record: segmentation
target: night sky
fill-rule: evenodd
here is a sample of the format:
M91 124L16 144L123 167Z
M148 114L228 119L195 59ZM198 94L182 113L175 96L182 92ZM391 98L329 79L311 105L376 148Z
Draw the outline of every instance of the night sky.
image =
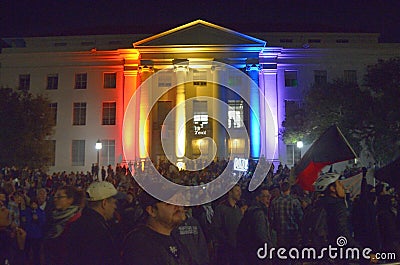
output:
M381 1L363 0L356 1L348 0L329 1L325 0L306 1L264 0L235 0L215 1L205 0L200 1L182 0L157 1L145 0L108 0L83 0L79 1L61 0L56 1L42 0L0 0L0 37L17 37L96 34L145 33L158 33L197 19L201 19L238 31L246 33L261 31L269 32L284 31L344 32L378 32L382 34L382 41L400 41L400 1L396 0Z

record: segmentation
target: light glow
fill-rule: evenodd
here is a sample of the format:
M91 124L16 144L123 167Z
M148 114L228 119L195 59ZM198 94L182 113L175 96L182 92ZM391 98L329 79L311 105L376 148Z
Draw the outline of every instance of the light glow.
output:
M297 148L303 148L303 146L304 146L302 141L298 141L297 144Z

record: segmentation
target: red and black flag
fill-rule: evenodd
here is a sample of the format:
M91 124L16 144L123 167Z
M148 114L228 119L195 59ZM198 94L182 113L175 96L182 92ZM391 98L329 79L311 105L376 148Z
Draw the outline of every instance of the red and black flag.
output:
M313 184L318 177L319 172L326 166L339 162L355 158L357 157L354 151L337 126L334 125L330 127L315 141L304 155L295 168L295 173L297 177L297 183L305 190L313 191L314 189Z

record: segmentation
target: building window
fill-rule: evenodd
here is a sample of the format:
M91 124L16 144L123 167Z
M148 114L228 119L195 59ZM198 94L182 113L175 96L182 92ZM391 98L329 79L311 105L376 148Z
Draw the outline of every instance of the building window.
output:
M285 87L297 87L298 85L297 75L297 71L286 71L284 72L285 82Z
M207 84L207 72L205 71L194 70L193 75L193 85L200 86L206 86Z
M102 148L100 152L101 154L100 164L103 165L115 165L115 140L101 140L102 144Z
M56 148L56 141L54 140L47 140L46 142L48 150L49 160L47 164L49 166L55 166L55 162Z
M240 128L244 127L243 114L243 101L241 100L228 100L229 109L228 110L228 127L229 129L236 128Z
M86 125L86 102L77 102L79 103L74 103L73 114L73 125Z
M116 102L105 102L103 103L102 114L102 125L115 125L116 123Z
M355 70L344 70L344 81L348 83L357 84L357 71Z
M55 126L57 123L57 107L58 109L57 103L50 103L49 105L50 117L50 121L51 125Z
M194 135L204 136L207 135L208 127L208 116L207 105L207 101L200 101L197 100L193 101L193 119L194 131Z
M22 74L20 75L19 76L19 90L24 90L26 91L30 89L30 74Z
M170 74L162 73L163 74L158 74L158 87L171 87L172 85L172 76Z
M116 73L104 73L104 88L116 88Z
M293 41L293 39L280 39L280 43L292 43Z
M325 85L327 82L327 71L325 70L315 70L314 73L314 79L315 85Z
M50 90L54 90L58 89L58 74L48 74L47 79L47 88L45 89Z
M347 39L338 39L337 38L336 43L349 43L349 40Z
M295 145L287 145L286 147L287 155L287 164L289 165L293 165L298 163L298 162L301 158L301 149L299 148Z
M158 101L157 104L158 115L157 116L158 122L158 126L162 126L164 122L164 121L170 111L171 111L172 107L172 101Z
M87 87L87 73L80 73L75 75L75 89L86 89Z
M72 140L72 166L84 166L85 164L85 140Z
M321 43L321 40L319 39L310 39L309 38L308 43Z

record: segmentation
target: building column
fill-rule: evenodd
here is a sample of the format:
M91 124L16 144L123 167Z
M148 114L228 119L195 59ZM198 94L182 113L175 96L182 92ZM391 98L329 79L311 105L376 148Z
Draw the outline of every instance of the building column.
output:
M150 125L150 118L145 114L149 113L150 109L149 103L151 98L151 84L146 84L146 80L154 73L153 65L140 65L139 68L139 77L141 86L140 94L138 98L140 99L138 103L140 110L140 115L138 121L139 121L139 155L140 159L144 159L150 156L150 140L151 136ZM140 130L142 127L145 130Z
M177 83L176 90L176 106L175 129L175 152L177 163L182 162L185 155L186 139L186 123L185 92L185 82L187 78L188 71L189 69L187 64L174 64L174 70L176 74Z
M263 141L262 141L264 146L265 154L263 154L268 160L272 160L276 161L279 160L279 153L275 151L277 147L276 145L278 142L279 129L278 118L278 101L277 78L277 74L276 63L275 66L271 68L271 66L267 65L263 66L264 69L262 70L260 79L261 90L264 95L264 99L261 100L262 104L261 117L262 122L263 120L262 128L264 132Z
M128 104L137 90L139 86L138 71L136 66L135 69L124 70L124 76L123 99L123 120L125 124L125 127L130 128L123 133L124 139L123 138L124 145L125 155L124 159L128 161L133 161L139 158L139 148L138 141L139 137L137 132L139 127L138 119L140 110L138 104L132 102L131 104L135 104L134 108L131 107L129 113L127 113ZM138 95L135 99L139 100Z
M246 64L246 71L248 75L254 83L250 84L250 105L251 109L249 111L249 122L250 144L250 157L257 160L260 156L261 146L260 121L260 104L259 81L259 72L261 68L259 64Z
M215 153L217 158L222 159L227 159L228 155L228 142L226 130L225 128L228 128L228 114L227 97L226 88L218 83L224 83L222 78L226 78L224 69L219 66L212 66L211 70L213 75L213 93L212 91L213 98L218 99L226 103L226 105L221 104L217 101L213 101L212 112L212 116L215 117L213 121L213 134L212 136L216 144L215 148L218 150L213 150L213 154Z

